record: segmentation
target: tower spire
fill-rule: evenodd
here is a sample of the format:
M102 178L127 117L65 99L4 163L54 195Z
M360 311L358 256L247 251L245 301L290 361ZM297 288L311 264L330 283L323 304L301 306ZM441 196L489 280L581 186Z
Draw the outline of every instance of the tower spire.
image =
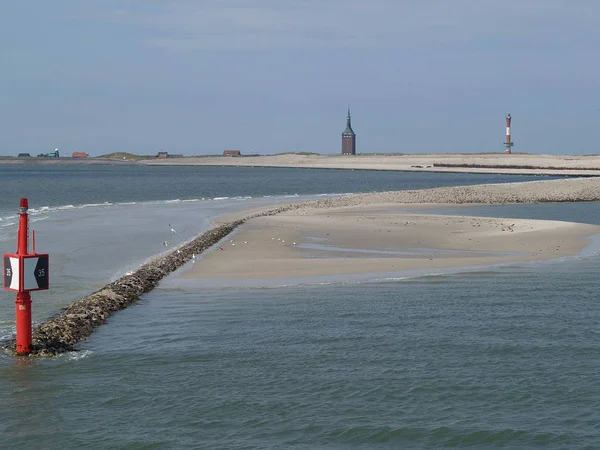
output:
M351 123L351 116L350 107L348 107L347 116L347 120L346 127L342 134L342 154L348 154L352 155L356 154L356 136L352 128Z
M351 116L350 107L348 107L346 128L343 133L345 135L354 135L354 131L352 130L351 121Z

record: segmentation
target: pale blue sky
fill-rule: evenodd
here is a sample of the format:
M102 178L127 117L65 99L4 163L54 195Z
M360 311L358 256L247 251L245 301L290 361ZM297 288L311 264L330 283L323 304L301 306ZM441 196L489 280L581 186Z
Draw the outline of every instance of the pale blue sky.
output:
M328 154L339 153L347 106L351 105L358 153L503 152L505 112L513 114L514 151L545 154L600 154L600 2L593 0L101 0L2 1L0 28L0 124L0 154L37 153L60 148L64 154L85 150L93 156L114 151L154 154L160 150L186 154L215 154L231 148L264 154L292 151L311 151Z

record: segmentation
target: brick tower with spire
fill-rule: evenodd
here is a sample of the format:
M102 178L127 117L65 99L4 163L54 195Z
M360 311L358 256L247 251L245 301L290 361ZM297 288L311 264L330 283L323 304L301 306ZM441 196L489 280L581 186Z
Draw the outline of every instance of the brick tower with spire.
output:
M350 108L348 108L347 121L346 127L342 135L342 155L356 155L356 136L351 126L351 117Z

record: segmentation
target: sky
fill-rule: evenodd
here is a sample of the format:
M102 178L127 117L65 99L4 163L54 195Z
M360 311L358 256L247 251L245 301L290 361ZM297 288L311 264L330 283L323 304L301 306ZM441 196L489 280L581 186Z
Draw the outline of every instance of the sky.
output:
M289 152L340 153L347 108L351 107L358 153L449 153L504 152L505 114L512 113L513 152L548 154L600 154L600 2L593 0L108 0L97 1L63 0L23 2L1 0L0 29L0 155L37 154L59 148L63 155L82 150L93 156L120 151L151 155L160 151L188 155L221 154L224 149L239 149L244 154L271 154Z

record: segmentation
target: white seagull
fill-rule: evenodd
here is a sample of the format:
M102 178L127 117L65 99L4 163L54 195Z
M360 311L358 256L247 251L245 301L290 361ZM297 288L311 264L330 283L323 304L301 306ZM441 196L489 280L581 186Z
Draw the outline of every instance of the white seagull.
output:
M169 224L170 230L171 232L176 233L176 230L170 225L172 224Z

